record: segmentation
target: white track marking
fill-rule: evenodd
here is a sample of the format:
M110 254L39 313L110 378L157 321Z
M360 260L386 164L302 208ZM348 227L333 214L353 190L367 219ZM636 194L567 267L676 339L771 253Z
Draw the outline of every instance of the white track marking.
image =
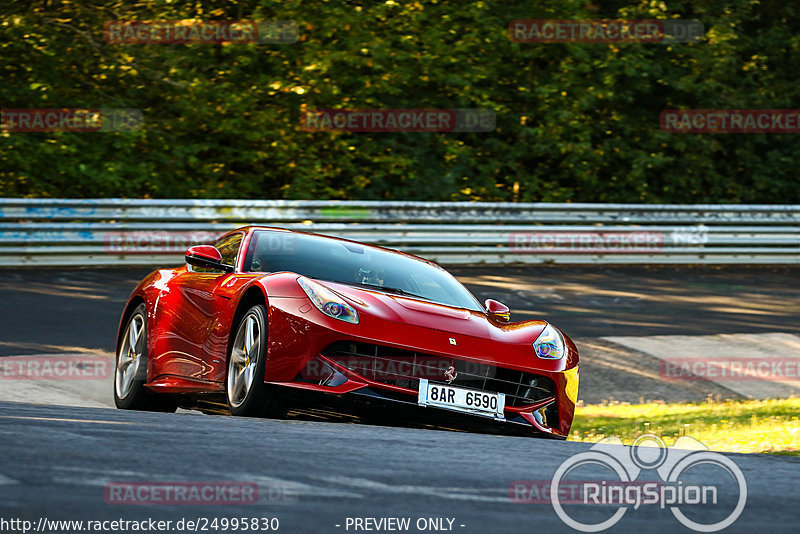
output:
M6 485L15 484L19 482L15 480L0 474L0 485Z
M336 484L367 491L421 496L420 495L463 501L509 503L508 489L500 490L489 488L433 487L435 486L415 485L389 484L369 479L340 476L314 477L329 483ZM490 495L497 492L497 496Z

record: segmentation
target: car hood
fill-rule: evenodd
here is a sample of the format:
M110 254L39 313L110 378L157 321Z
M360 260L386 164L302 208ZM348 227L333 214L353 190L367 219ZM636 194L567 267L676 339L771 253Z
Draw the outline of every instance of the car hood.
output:
M532 320L504 323L489 318L485 312L453 307L372 289L316 279L315 281L338 294L352 305L360 315L358 324L332 320L323 320L326 330L339 332L341 339L358 339L372 343L406 348L424 353L444 355L512 368L560 371L572 362L565 360L546 360L534 358L532 344L548 323L542 320ZM270 298L309 299L296 282L296 273L276 273L264 277ZM304 304L290 304L288 309L304 314L314 307L311 302ZM571 341L565 336L571 351L577 354ZM340 337L332 334L331 339Z
M494 323L484 312L448 306L411 297L386 293L366 288L361 288L338 283L319 281L348 300L361 314L386 321L423 327L449 333L480 338L511 341L505 333L511 324ZM545 324L537 321L537 332L529 332L526 337L538 335Z

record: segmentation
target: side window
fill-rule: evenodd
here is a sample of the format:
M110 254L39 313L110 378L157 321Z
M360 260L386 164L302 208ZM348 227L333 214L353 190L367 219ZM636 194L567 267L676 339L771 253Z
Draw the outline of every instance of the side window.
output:
M234 266L241 242L243 237L243 233L236 233L225 237L217 241L214 246L219 250L222 256L222 261L224 264Z

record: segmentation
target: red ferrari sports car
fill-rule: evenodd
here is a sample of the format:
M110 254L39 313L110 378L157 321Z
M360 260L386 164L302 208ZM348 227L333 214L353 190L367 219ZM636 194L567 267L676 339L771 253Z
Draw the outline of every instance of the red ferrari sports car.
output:
M282 229L252 226L230 231L211 245L192 246L186 253L186 266L152 272L134 290L122 314L117 339L114 395L117 408L174 412L176 406L225 409L234 415L281 417L290 409L322 408L340 413L365 413L383 423L413 422L444 428L567 438L573 418L578 388L578 353L573 342L558 329L542 320L511 322L508 308L491 298L483 305L447 271L430 261L400 252L342 239Z

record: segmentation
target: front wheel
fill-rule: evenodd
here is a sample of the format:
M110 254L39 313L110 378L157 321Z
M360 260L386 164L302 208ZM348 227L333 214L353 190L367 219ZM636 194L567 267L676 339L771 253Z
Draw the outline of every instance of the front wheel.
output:
M248 309L241 318L236 327L236 332L229 350L226 383L226 396L231 414L235 416L268 417L281 417L285 412L282 403L271 387L264 383L267 339L266 308L262 305L255 305Z
M114 397L116 408L125 409L170 412L175 412L177 405L174 397L166 395L157 395L149 391L144 387L147 377L147 334L146 307L143 302L133 310L129 317L118 345L114 377Z

